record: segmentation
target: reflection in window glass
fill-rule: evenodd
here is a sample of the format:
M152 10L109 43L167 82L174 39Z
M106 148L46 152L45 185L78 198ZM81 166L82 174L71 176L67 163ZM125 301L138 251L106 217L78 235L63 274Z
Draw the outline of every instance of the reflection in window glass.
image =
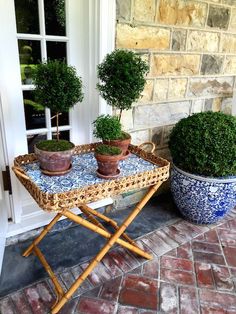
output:
M46 138L46 134L37 134L35 135L27 135L28 148L28 152L31 153L35 152L34 151L34 145L40 141L48 139Z
M21 74L22 84L32 84L32 71L35 65L39 63L41 59L41 56L40 41L28 40L18 40L19 57L20 59Z
M60 137L60 139L68 140L69 142L70 138L70 132L69 130L67 131L61 131L59 135ZM54 139L56 139L56 132L53 132L52 137Z
M69 113L67 112L65 112L59 115L59 126L69 125ZM54 128L56 125L56 120L55 113L56 112L51 112L51 117L55 117L55 118L51 119L51 124Z
M38 4L38 0L15 0L16 23L17 27L17 32L20 33L39 34L39 25Z
M65 28L65 0L44 0L45 15L46 33L48 35L54 35L65 36L66 33Z
M26 129L28 130L32 129L45 128L46 126L45 113L45 109L39 104L35 102L34 95L32 91L23 91L24 107L26 125Z
M65 63L67 59L66 46L66 42L65 42L47 41L47 58L51 60L59 59L61 60L65 60Z

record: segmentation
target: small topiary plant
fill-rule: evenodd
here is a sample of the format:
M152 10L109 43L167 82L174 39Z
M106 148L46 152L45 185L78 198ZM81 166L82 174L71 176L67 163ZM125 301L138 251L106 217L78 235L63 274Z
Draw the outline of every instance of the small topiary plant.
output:
M144 88L146 82L145 77L148 71L148 66L145 61L142 60L140 56L131 51L125 50L115 50L111 53L106 55L104 60L98 67L98 78L102 81L96 85L99 91L101 96L106 100L108 104L120 110L119 117L119 121L123 110L127 110L131 108L133 102L135 102L139 97Z
M93 133L96 137L101 139L104 140L115 140L121 138L122 134L121 128L121 124L119 120L116 116L104 115L99 115L96 120L93 121L94 128L94 132Z
M201 112L180 120L173 129L170 136L169 146L173 160L176 166L188 172L205 176L216 177L236 175L236 117L235 117L218 112Z
M36 101L41 105L50 109L56 113L57 141L59 141L59 133L58 129L59 123L59 117L60 113L64 112L68 112L69 110L74 104L83 100L82 83L81 78L77 76L75 68L71 66L68 66L65 62L57 60L53 60L45 63L38 64L34 70L33 75L33 81L35 85L35 89L34 92Z
M120 148L113 146L102 144L96 147L95 151L97 154L113 156L115 155L119 155L123 152L122 151Z

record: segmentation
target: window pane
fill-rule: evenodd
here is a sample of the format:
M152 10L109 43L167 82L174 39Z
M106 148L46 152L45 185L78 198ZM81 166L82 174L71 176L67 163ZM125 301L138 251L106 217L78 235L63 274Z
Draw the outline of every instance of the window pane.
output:
M70 138L70 132L69 130L67 131L61 131L59 135L60 136L59 138L61 139L68 140L69 142ZM55 131L52 135L52 138L55 139L56 139L56 133Z
M21 74L22 84L32 84L32 72L34 65L39 63L41 59L41 56L40 41L28 40L18 40L18 45L20 61L21 70Z
M45 14L46 34L49 35L54 35L65 36L66 33L65 28L65 0L44 0Z
M48 41L47 44L47 58L51 60L59 59L64 60L66 61L67 59L66 46L66 42L56 42Z
M59 116L59 126L69 125L69 114L70 113L67 112L63 113L60 115ZM56 117L51 120L51 124L54 128L56 125ZM54 117L55 116L55 112L51 112L51 117Z
M16 23L17 27L17 31L18 33L22 33L39 34L39 25L38 4L38 0L15 0Z
M26 126L26 130L32 129L45 128L46 126L45 113L45 109L39 104L35 102L34 95L32 91L23 91L24 107Z
M42 140L46 140L47 139L46 134L37 134L35 135L27 135L28 148L28 152L31 153L35 152L34 151L34 145L38 142Z

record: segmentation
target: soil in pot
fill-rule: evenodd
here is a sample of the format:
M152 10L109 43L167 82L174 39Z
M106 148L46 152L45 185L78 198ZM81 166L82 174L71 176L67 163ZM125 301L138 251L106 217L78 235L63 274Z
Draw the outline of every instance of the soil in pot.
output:
M107 145L110 145L118 147L122 150L122 155L121 160L126 159L129 155L130 154L128 148L131 142L131 138L130 134L126 133L127 132L122 132L122 137L121 139L113 140L103 140L103 143Z
M35 154L36 154L40 164L40 168L41 168L43 173L49 175L62 175L68 172L73 168L71 163L74 150L74 144L70 142L63 140L55 141L57 140L49 140L40 142L35 145ZM49 151L53 149L55 151Z
M101 145L97 147L99 148L95 150L95 157L97 161L98 166L97 175L101 177L101 178L105 178L109 179L110 178L114 178L118 176L120 172L118 168L119 162L122 156L122 152L119 148L107 145ZM107 150L107 153L103 152L100 148ZM111 154L108 154L108 150L109 152Z

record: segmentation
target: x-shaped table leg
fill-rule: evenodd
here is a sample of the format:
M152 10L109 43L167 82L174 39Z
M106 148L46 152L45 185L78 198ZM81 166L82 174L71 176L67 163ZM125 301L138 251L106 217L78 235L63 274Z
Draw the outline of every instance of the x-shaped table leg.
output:
M126 228L128 227L145 205L154 193L155 193L162 183L163 182L159 182L152 186L149 191L138 204L135 208L129 215L122 224L113 235L107 232L103 229L98 226L91 223L83 219L68 211L64 212L63 215L96 232L110 239L108 241L105 245L101 250L95 257L80 276L77 279L57 304L52 308L52 314L58 313L62 306L67 302L82 283L86 279L96 266L116 242L128 248L142 256L147 257L145 258L151 259L152 257L148 254L142 250L125 241L120 239L121 235L125 232Z

